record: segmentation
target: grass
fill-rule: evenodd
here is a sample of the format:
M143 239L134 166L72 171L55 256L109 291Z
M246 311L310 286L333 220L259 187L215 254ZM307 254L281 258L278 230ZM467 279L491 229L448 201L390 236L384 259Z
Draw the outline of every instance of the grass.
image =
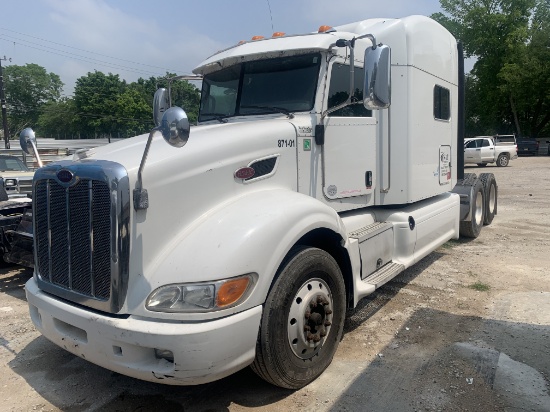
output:
M468 286L471 289L481 292L487 291L491 288L490 287L489 285L478 281L478 282L475 283Z

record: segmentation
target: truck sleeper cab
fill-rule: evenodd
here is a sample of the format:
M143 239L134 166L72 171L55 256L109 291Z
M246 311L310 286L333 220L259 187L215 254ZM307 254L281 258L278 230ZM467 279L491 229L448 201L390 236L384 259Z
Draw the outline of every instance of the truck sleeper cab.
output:
M478 177L458 169L457 147L462 151L459 129L460 54L455 39L442 27L426 17L413 16L402 19L371 19L302 36L284 36L241 44L211 56L194 70L203 78L199 125L190 129L184 111L170 106L169 93L160 90L155 97L155 128L150 133L80 154L77 158L47 165L35 173L33 195L35 274L26 286L31 317L39 332L58 345L100 366L144 380L175 385L199 384L219 379L249 365L262 379L284 388L300 388L317 378L329 365L341 339L346 308L356 307L358 301L459 233L475 238L496 213L496 182L491 173Z

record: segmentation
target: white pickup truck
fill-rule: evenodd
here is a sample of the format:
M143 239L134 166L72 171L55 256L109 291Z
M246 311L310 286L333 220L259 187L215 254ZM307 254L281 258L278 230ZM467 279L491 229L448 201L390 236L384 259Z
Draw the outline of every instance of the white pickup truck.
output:
M518 157L516 144L495 145L493 137L481 136L479 137L465 139L464 146L464 164L476 164L479 166L485 166L489 163L496 163L497 166L502 167L508 166L510 160Z

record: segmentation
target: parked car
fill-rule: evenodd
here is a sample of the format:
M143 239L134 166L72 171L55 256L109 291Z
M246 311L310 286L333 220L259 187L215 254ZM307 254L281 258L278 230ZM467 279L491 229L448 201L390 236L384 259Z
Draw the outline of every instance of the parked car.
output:
M10 199L30 197L32 194L32 182L34 174L20 159L15 156L7 155L0 155L0 177L2 177L4 182L4 188L7 194Z
M517 158L517 146L514 144L503 144L495 145L495 138L488 136L479 136L477 137L465 139L464 146L464 164L476 164L479 166L485 166L490 163L496 163L497 166L504 167L508 165L510 160Z
M521 138L517 140L518 148L518 155L537 155L539 150L539 143L536 139L526 138Z

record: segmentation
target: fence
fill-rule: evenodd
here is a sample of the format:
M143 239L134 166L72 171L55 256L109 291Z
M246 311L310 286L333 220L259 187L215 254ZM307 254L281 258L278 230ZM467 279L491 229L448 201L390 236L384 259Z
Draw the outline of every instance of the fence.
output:
M109 140L104 138L98 139L86 139L60 140L40 138L37 141L38 151L43 164L45 164L62 159L68 156L72 156L78 149L88 149L108 144ZM37 161L33 155L26 154L21 148L16 148L12 149L0 149L0 154L16 156L24 162L29 168L34 169L38 168ZM110 139L110 143L122 140L123 139ZM16 142L12 141L12 147L16 146Z

